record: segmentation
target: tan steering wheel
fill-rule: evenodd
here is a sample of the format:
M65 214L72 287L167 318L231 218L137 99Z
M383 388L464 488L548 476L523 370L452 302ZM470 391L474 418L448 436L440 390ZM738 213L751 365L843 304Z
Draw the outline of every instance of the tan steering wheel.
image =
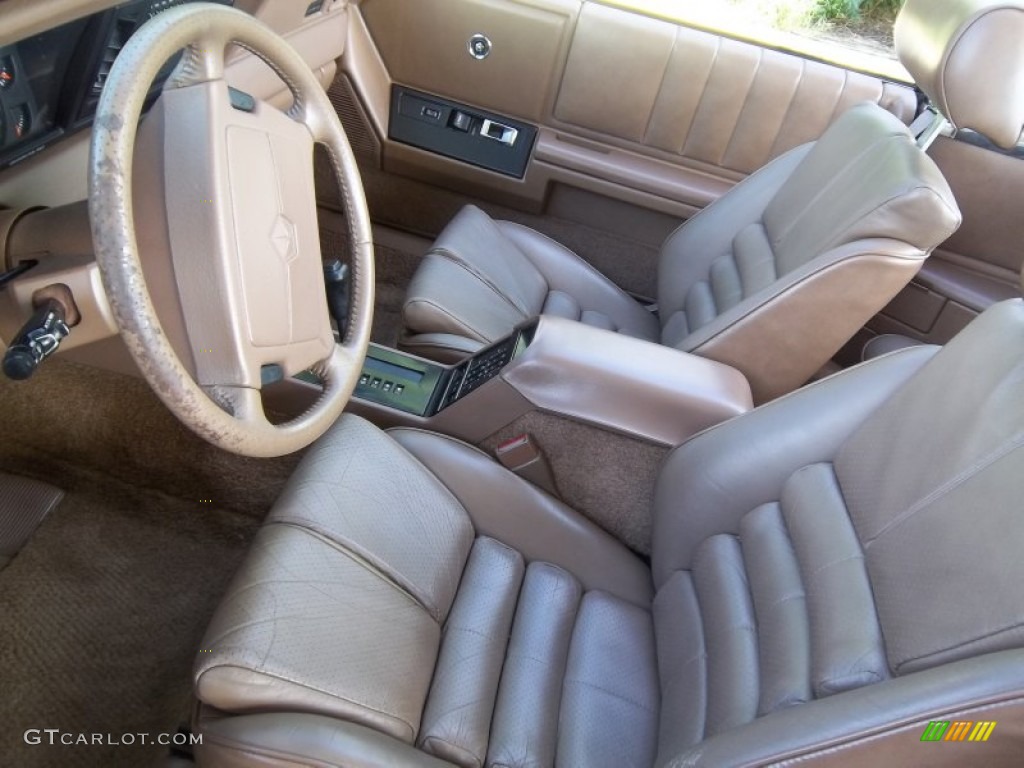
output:
M374 273L370 224L359 173L347 139L326 94L298 53L267 27L245 13L221 6L197 4L164 11L140 29L120 53L102 92L93 129L89 175L89 203L94 248L107 296L127 347L154 391L180 420L206 440L229 451L250 456L275 456L295 451L314 441L339 417L354 388L367 347L372 319ZM151 84L164 64L181 48L184 55L163 90L165 194L174 275L194 365L195 378L174 350L157 317L140 262L132 202L133 157L139 120ZM317 226L312 161L314 142L325 146L342 192L351 241L352 291L347 333L336 345L326 303ZM234 43L263 59L285 81L295 100L287 115L259 101L233 99L224 77L226 50ZM277 366L285 377L310 369L322 379L324 390L316 404L301 416L285 424L271 425L262 408L260 389L265 366Z

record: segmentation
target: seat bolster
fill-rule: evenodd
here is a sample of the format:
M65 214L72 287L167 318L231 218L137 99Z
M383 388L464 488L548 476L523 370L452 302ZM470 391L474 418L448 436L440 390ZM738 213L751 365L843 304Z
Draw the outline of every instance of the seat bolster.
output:
M259 531L251 550L217 610L204 637L194 670L194 689L199 700L224 712L249 713L285 710L312 712L355 721L411 744L417 733L440 642L440 627L421 605L378 571L326 539L303 528L285 524L267 524Z
M399 765L411 768L452 768L450 764L371 728L321 715L292 713L264 713L260 714L226 717L200 716L195 729L203 735L203 743L195 747L196 755L203 765L215 765L221 768L251 768L258 766L269 768L356 766L363 768L388 768Z
M1024 651L1016 650L982 656L878 683L795 707L781 709L734 730L714 736L662 764L671 768L709 768L718 766L779 764L787 761L811 763L817 760L842 768L854 768L865 765L903 765L958 766L967 764L991 766L1018 766L1024 747ZM989 742L946 743L943 748L931 750L920 741L925 728L932 721L997 721L997 726Z
M407 333L444 333L462 336L484 343L494 341L503 336L513 327L539 311L545 292L540 295L536 302L522 308L507 300L497 291L456 260L434 253L425 255L408 287L403 309L403 322Z
M527 562L539 560L557 565L576 576L586 590L599 589L648 609L653 597L649 570L643 562L618 541L575 511L507 470L481 451L452 438L416 429L401 428L388 431L393 438L439 478L467 510L478 535L491 537L520 551Z
M481 342L493 342L509 333L514 326L539 313L549 290L544 277L489 216L471 204L463 208L449 223L421 262L408 288L402 315L406 334L439 333L459 335Z
M660 474L655 491L653 531L652 571L656 588L660 588L676 570L691 569L695 550L704 540L718 533L738 534L741 517L761 505L779 500L786 481L795 471L810 464L832 460L841 445L868 416L885 401L936 353L936 347L922 347L903 351L861 365L807 387L697 435L670 454Z
M512 222L501 221L496 223L501 231L520 251L526 255L545 279L551 291L569 294L580 308L581 318L585 323L587 312L596 315L594 324L605 325L596 319L603 315L614 326L611 330L655 342L661 334L657 318L611 281L572 251L544 235L529 228Z
M352 415L344 415L305 456L268 516L267 523L288 523L317 533L370 564L420 602L438 623L443 623L455 596L474 537L471 521L456 499L430 472L368 422Z

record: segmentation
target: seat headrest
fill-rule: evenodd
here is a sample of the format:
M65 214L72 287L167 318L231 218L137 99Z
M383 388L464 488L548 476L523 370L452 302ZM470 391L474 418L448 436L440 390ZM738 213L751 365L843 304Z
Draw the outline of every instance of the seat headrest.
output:
M907 0L895 24L895 44L900 60L937 109L959 129L975 130L1006 150L1018 143L1024 122L1024 0Z

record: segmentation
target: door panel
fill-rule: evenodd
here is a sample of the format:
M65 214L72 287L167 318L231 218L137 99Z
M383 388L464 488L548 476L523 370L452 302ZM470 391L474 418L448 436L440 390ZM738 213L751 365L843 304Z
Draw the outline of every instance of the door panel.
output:
M910 121L917 103L912 89L807 59L585 0L365 0L353 9L363 17L349 28L367 35L390 82L539 125L539 139L524 179L511 181L446 158L386 140L387 110L378 73L367 77L366 57L347 57L346 69L382 142L381 168L534 212L542 212L554 184L574 185L635 205L649 198L657 211L686 218L724 193L737 181L784 151L817 137L846 107L868 98ZM476 61L467 51L468 38L480 32L493 42L491 55ZM367 48L349 40L349 52Z
M557 121L624 139L728 171L749 174L783 152L818 137L836 117L852 105L870 99L908 123L913 119L917 101L912 89L822 63L589 2L579 16L554 114Z
M375 0L361 5L367 24L394 82L533 122L543 121L549 97L557 82L579 4L578 0L546 0L540 3L493 0ZM492 43L491 53L483 60L472 59L467 50L468 39L476 34L484 34Z

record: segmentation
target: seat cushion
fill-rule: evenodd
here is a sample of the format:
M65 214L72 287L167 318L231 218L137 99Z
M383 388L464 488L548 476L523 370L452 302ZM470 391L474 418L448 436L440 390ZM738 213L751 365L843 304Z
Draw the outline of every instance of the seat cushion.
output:
M365 726L458 766L592 765L649 765L654 761L660 700L648 567L607 534L475 449L447 438L413 430L397 430L391 437L356 417L346 416L305 457L263 528L209 628L195 671L197 696L207 705L233 714L299 710ZM429 470L414 453L435 457ZM486 493L475 496L469 480ZM488 479L500 478L489 492Z
M422 261L409 287L403 310L404 331L400 345L410 351L439 360L455 360L507 335L516 325L540 314L552 314L652 341L659 337L657 318L570 250L529 228L509 222L495 221L475 206L465 206L449 224Z

